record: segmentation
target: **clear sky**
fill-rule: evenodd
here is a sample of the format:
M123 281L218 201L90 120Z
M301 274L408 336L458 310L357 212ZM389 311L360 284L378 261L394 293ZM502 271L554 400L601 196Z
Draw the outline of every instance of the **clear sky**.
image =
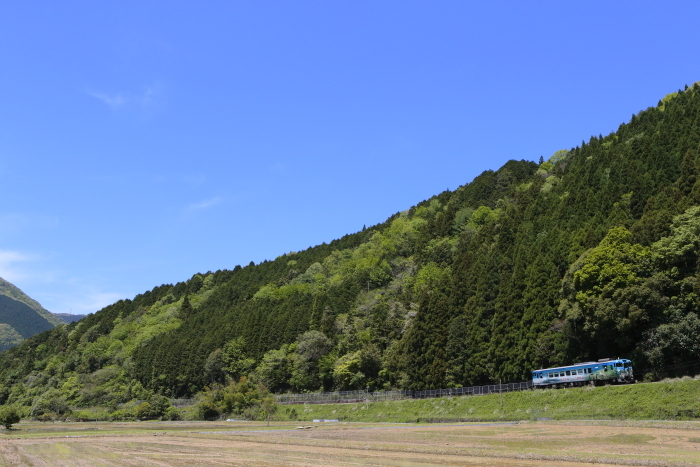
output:
M88 313L161 284L189 279L194 273L219 270L273 258L361 230L448 188L453 190L487 169L496 169L509 159L537 160L595 135L609 133L640 110L655 105L662 96L700 79L700 5L696 2L459 2L223 1L186 2L141 0L112 2L0 1L0 274L54 312Z

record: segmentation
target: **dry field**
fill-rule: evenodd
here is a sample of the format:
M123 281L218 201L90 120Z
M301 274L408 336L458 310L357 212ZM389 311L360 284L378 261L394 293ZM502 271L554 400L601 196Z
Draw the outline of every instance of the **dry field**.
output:
M447 425L320 423L309 429L295 429L297 425L286 423L267 424L227 422L139 422L135 423L22 423L11 431L0 432L0 466L271 466L387 466L392 467L491 466L497 467L569 465L573 467L589 465L700 465L700 424L691 422L665 423L632 422L628 423L592 422L525 422L508 424L486 423L470 423Z

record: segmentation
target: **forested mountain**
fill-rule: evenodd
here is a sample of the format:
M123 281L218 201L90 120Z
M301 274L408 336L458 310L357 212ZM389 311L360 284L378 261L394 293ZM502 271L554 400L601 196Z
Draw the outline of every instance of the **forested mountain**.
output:
M182 396L194 394L210 384L247 375L276 392L364 388L439 388L527 378L533 368L614 356L631 358L646 379L663 377L676 366L700 357L700 278L697 261L700 249L700 85L669 95L607 136L594 136L571 149L558 151L546 162L510 161L496 171L487 171L457 190L444 192L390 217L386 222L324 244L259 264L196 275L184 283L159 286L130 300L122 300L80 320L35 336L0 355L0 400L28 404L35 398L63 397L75 405L114 404L153 395Z
M18 288L0 277L0 350L5 350L20 343L23 339L65 323L62 319L46 310L37 302L26 295Z
M26 295L23 291L11 283L0 277L0 295L4 295L15 300L23 303L47 320L47 321L55 326L56 326L66 323L62 319L55 314L50 312L44 308L35 300Z

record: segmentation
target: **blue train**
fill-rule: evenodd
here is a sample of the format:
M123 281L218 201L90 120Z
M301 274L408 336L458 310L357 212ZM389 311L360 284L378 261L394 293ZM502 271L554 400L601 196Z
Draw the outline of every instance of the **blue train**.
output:
M634 383L632 361L625 359L614 359L607 358L592 362L578 363L568 366L535 370L531 373L534 388L574 386L582 386L586 384L594 385L599 382L606 383Z

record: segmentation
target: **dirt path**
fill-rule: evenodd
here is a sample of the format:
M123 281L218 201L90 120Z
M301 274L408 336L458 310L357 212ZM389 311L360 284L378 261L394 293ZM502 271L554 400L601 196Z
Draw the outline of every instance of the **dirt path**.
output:
M146 424L99 424L87 431L79 424L47 425L22 425L21 430L0 436L0 466L44 466L171 466L175 467L214 466L343 466L416 467L458 466L484 466L499 467L568 465L572 466L635 465L645 466L700 465L700 426L659 428L649 425L636 426L572 425L548 423L431 425L326 424L309 430L296 430L288 424L279 424L270 428L260 425L195 424L166 422Z

